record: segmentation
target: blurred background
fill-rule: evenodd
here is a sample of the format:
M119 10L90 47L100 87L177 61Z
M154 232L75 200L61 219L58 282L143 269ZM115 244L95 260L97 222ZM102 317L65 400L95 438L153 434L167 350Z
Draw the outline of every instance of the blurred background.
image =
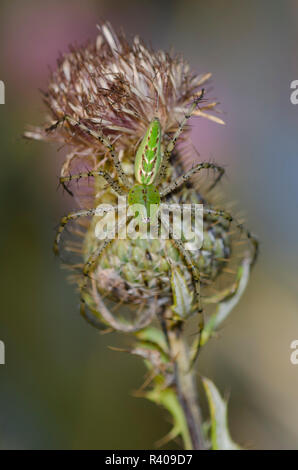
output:
M139 34L156 48L173 49L182 53L197 72L213 72L213 95L220 100L226 126L197 119L194 123L193 140L202 157L226 166L227 175L222 186L227 198L237 201L237 208L243 210L249 227L261 239L261 255L242 300L227 321L218 338L211 341L202 353L199 371L215 381L222 393L230 395L229 420L232 437L241 444L252 449L298 449L298 366L290 363L290 342L298 338L298 244L298 194L297 185L298 163L298 107L290 103L290 82L298 78L298 3L294 0L253 0L249 2L210 0L143 1L131 0L40 1L2 0L0 8L0 79L6 84L6 104L0 107L0 122L1 266L0 338L6 345L6 366L0 366L0 449L153 449L155 441L169 431L166 414L145 400L133 397L131 392L142 384L145 370L140 360L108 349L108 345L121 346L124 340L118 335L102 336L79 317L78 296L68 282L51 250L57 221L70 207L69 197L56 189L62 155L52 145L25 141L21 137L25 125L43 123L44 110L39 88L45 88L50 67L54 68L59 52L67 52L69 44L77 44L96 37L96 23L106 18L117 28L123 27L128 36Z

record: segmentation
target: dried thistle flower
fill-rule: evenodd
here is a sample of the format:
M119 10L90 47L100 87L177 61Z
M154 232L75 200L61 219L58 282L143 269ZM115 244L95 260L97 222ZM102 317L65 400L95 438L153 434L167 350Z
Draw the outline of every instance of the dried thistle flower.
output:
M136 332L137 344L130 352L144 358L149 366L152 385L146 396L164 406L173 414L175 426L170 438L181 435L187 448L201 448L207 446L201 430L201 416L194 398L196 394L190 366L200 347L204 345L238 300L248 280L249 267L253 263L257 250L257 243L250 233L227 212L214 207L215 197L209 192L203 198L204 180L199 192L197 186L190 183L177 191L173 183L183 174L183 166L193 155L184 147L172 152L170 165L163 175L162 188L168 185L175 190L173 201L179 203L204 204L204 242L202 248L193 254L191 271L183 258L183 252L172 245L171 240L115 240L101 252L101 243L94 234L98 218L93 209L100 203L116 203L115 188L122 192L121 184L132 186L134 179L134 168L136 149L153 119L157 117L162 133L162 153L173 147L176 140L175 133L183 129L180 123L188 111L190 102L201 96L211 74L195 75L181 57L149 49L136 37L131 45L122 34L116 35L108 23L99 26L100 33L95 43L90 43L67 54L59 59L57 70L53 73L44 100L50 113L44 128L33 128L24 135L29 138L56 142L67 146L69 150L62 167L60 181L68 192L75 195L79 205L91 209L62 218L56 241L56 249L66 222L72 221L71 236L64 241L64 251L78 256L78 260L71 259L70 266L74 273L74 279L84 291L83 302L88 305L90 313L82 312L92 324L100 328L105 327L124 332ZM194 269L199 271L201 283L205 288L205 304L215 304L215 311L211 313L203 330L193 342L190 351L182 332L186 321L199 308L192 290ZM232 221L237 232L252 241L252 254L242 253L240 258L235 257L236 245L231 229ZM222 119L209 111L216 111L216 101L208 102L205 95L203 105L192 113L222 124ZM231 267L227 264L234 266L235 279L219 289L216 284ZM161 331L150 325L160 319ZM204 168L221 169L215 164L205 164ZM92 260L93 270L87 269ZM185 142L188 132L182 134Z
M83 122L88 122L94 131L102 130L104 134L115 140L116 150L121 153L121 160L131 161L133 154L132 150L143 136L152 118L156 115L160 120L164 135L174 132L187 110L191 100L200 93L211 77L210 73L200 75L194 74L182 57L160 51L156 52L146 47L137 36L131 45L123 34L117 35L108 23L100 25L97 40L77 49L71 47L71 52L59 58L57 69L52 74L44 99L49 111L47 123L43 128L33 128L25 133L26 137L38 140L52 141L67 145L71 149L61 174L67 174L72 158L81 158L85 161L89 155L93 160L93 167L102 161L107 152L103 145L97 139L83 133L76 127L70 125L57 127L55 132L48 133L46 129L54 122L66 115ZM217 102L206 102L194 113L223 124L221 118L209 112L215 109Z
M75 120L86 123L96 132L101 131L115 141L114 146L119 153L122 166L130 177L133 173L133 160L136 147L153 117L158 116L163 132L165 146L187 111L190 101L199 95L212 74L197 75L191 71L187 63L180 57L149 49L136 37L131 46L123 34L118 36L113 31L110 25L104 24L99 27L100 33L95 43L90 43L85 47L74 49L59 60L57 70L53 73L44 99L52 115L44 128L36 128L26 133L27 137L36 139L51 140L68 145L71 149L62 168L61 176L66 177L78 173L87 167L88 171L100 169L105 169L114 177L115 171L106 149L97 139L84 132L77 126L70 124L56 127L50 132L46 129L66 114ZM175 263L178 258L169 243L153 243L150 247L151 262L140 262L140 258L137 254L142 248L135 247L130 258L130 264L123 267L123 260L119 253L129 253L130 249L125 241L117 242L102 258L97 277L101 291L117 293L118 300L143 304L155 292L161 293L168 299L171 294L171 287L168 276L161 273L168 273L169 266L165 258L165 250ZM204 238L210 257L199 255L198 264L208 278L214 279L224 264L221 260L230 256L229 236L215 227L205 231ZM72 189L82 207L93 207L101 201L115 201L115 195L108 190L99 177L99 181L88 182L88 186L83 182ZM207 112L216 108L216 101L210 102L205 98L203 104L193 113L220 122L220 118ZM174 199L185 202L200 202L203 198L193 190L183 192ZM176 160L176 168L171 170L168 179L172 179L182 172L181 164ZM192 282L187 269L182 268L188 284ZM87 239L92 250L94 243L90 235ZM150 265L159 266L155 273L149 269ZM140 276L140 271L147 268L146 276ZM183 157L187 162L187 154L184 148ZM85 252L89 253L89 249L84 243ZM178 158L183 161L180 153Z

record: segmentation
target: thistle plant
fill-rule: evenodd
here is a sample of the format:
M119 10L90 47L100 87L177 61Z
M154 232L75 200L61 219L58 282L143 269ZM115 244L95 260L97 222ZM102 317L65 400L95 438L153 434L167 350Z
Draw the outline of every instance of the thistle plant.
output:
M54 243L54 252L61 255L80 291L81 313L86 320L101 331L118 331L132 336L129 352L142 358L148 370L145 382L138 394L166 408L173 418L173 429L158 443L163 446L171 439L182 438L184 449L234 449L239 447L231 440L228 430L226 406L214 384L206 378L202 378L210 409L209 427L202 417L197 394L196 372L199 353L240 299L248 281L250 270L257 258L258 244L256 239L222 202L218 187L225 170L215 163L202 161L194 163L194 150L189 144L189 119L195 115L222 124L216 101L208 99L208 84L211 74L198 75L192 72L186 62L179 56L149 49L137 36L130 45L123 33L117 35L108 23L100 25L98 39L59 58L57 70L52 74L47 91L43 93L49 113L44 126L26 131L26 138L56 142L67 147L68 151L61 168L60 184L77 203L77 209L62 217ZM175 237L176 222L174 217L163 218L161 209L168 202L179 208L187 205L190 225L194 231L197 248L190 250L184 224L179 238ZM119 198L124 198L129 208L138 207L123 219ZM143 230L125 237L119 236L130 223ZM203 224L199 232L195 224L196 205L201 207ZM98 235L98 227L108 215L105 231ZM168 237L162 237L162 229L168 232ZM147 236L153 229L154 237ZM110 221L117 222L117 229Z

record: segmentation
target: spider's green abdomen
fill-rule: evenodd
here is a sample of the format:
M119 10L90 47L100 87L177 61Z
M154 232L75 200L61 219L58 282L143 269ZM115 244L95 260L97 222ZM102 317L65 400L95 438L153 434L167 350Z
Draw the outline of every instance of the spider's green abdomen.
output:
M144 137L138 149L135 160L135 177L137 182L144 185L149 185L153 183L157 175L160 166L161 160L161 126L158 118L155 118L150 124Z
M157 189L154 185L147 185L137 184L132 187L129 192L128 197L128 203L130 206L136 204L141 204L146 208L147 216L150 217L150 205L159 206L160 202L160 197L159 193Z

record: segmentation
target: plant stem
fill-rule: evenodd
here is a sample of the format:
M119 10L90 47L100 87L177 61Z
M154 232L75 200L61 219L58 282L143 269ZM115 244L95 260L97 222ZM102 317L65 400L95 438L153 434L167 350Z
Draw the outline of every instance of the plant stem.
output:
M197 386L194 373L194 369L190 367L190 356L188 346L183 336L181 323L168 328L168 338L171 350L172 359L174 363L175 384L177 389L177 393L180 405L183 410L189 433L192 444L192 450L205 450L206 446L202 430L202 422L201 413L198 402L197 391Z

